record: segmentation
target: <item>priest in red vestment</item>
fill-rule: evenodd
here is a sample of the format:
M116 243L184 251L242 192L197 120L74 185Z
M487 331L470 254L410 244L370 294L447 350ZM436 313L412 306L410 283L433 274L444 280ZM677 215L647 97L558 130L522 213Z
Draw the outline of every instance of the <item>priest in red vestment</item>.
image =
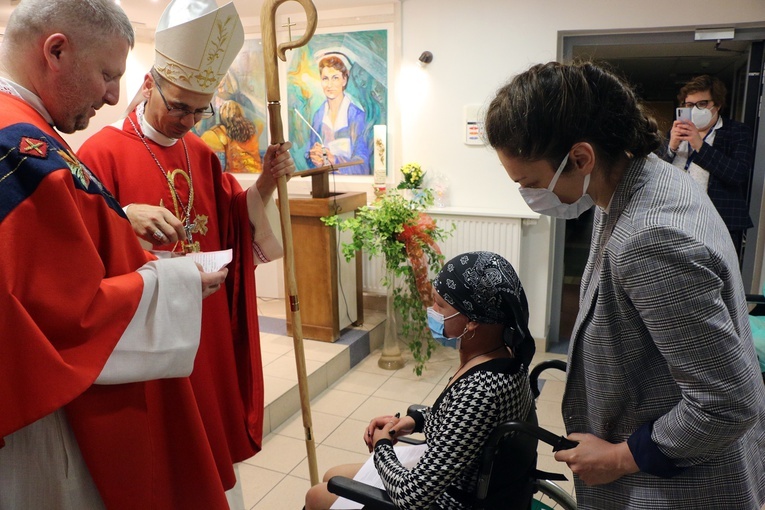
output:
M89 165L125 209L136 233L164 257L196 251L206 252L233 249L225 291L205 300L203 307L201 344L190 378L223 485L228 489L236 484L233 464L251 457L261 449L264 396L254 271L256 265L282 256L282 249L265 216L264 205L270 202L278 177L291 174L295 167L286 145L267 147L262 172L256 183L244 191L233 175L223 172L216 154L197 136L189 131L197 121L212 116L212 95L244 42L243 29L232 2L218 9L214 0L173 0L162 16L156 34L156 55L154 67L145 75L138 106L122 121L95 134L80 149L78 156ZM191 6L208 5L201 15Z
M157 260L141 248L119 204L85 165L76 157L54 128L66 133L85 128L99 107L118 102L119 80L135 36L126 14L110 0L22 0L10 17L0 52L0 345L0 508L111 509L229 508L188 375L192 370L199 343L202 300L224 285L226 270L203 275L190 258Z

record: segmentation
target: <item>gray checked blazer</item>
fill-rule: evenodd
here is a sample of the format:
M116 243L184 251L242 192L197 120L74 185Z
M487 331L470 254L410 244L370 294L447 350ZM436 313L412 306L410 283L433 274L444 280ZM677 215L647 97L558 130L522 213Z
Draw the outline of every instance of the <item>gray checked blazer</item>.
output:
M641 436L636 457L641 472L602 486L589 487L575 479L579 509L760 509L765 500L765 392L754 352L743 286L736 257L727 229L710 200L688 176L653 155L631 162L615 192L608 211L597 208L591 250L582 280L579 313L570 341L568 375L562 407L567 432L587 432L614 443L629 440L634 455L633 441ZM654 474L663 463L681 472L670 477L666 472Z

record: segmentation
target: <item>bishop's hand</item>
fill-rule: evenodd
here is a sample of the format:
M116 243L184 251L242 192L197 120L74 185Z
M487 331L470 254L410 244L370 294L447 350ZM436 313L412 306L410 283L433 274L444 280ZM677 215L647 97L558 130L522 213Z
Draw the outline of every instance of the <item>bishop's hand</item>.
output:
M179 220L167 209L163 207L144 204L130 204L126 209L126 214L136 235L156 246L160 246L175 243L186 239L183 223Z
M256 187L261 196L262 201L267 201L270 197L277 186L278 179L283 176L289 181L296 168L289 150L293 144L288 141L281 144L273 144L268 147L264 158L263 171L256 183Z

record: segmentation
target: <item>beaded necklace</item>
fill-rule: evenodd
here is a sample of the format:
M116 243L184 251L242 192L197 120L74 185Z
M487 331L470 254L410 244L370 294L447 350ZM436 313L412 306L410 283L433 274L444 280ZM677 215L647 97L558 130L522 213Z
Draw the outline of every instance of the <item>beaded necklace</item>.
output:
M184 217L179 218L184 224L184 229L186 233L186 242L182 243L183 252L200 252L200 242L194 242L192 236L192 231L194 226L191 221L191 215L194 199L194 192L192 171L187 146L183 137L180 140L183 147L187 165L189 180L189 198L185 207L175 186L172 178L163 167L145 139L145 135L138 128L130 116L127 118L135 132L144 145L159 169L165 178L170 190L177 216L182 212Z

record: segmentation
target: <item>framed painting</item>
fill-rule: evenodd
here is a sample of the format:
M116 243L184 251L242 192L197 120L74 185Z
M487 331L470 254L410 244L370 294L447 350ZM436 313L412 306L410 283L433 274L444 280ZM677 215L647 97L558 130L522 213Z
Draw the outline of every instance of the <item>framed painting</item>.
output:
M264 63L261 39L246 39L242 49L219 86L212 103L216 114L208 119L202 119L193 129L213 150L220 160L224 171L238 173L261 173L263 156L268 143Z
M332 164L338 166L338 173L344 175L373 176L374 126L388 123L388 74L389 36L387 28L320 34L315 34L308 44L291 52L287 73L286 85L287 89L289 138L294 143L291 150L298 172Z

